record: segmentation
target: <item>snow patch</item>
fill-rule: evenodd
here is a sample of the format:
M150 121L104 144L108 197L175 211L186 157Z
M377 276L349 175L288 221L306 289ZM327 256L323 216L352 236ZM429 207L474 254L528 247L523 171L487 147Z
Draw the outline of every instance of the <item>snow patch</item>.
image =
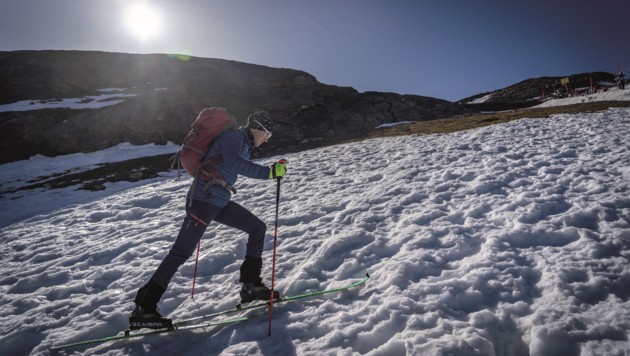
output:
M360 279L367 271L373 276L362 288L274 307L273 336L267 337L268 320L261 318L227 327L76 348L79 353L120 355L145 353L227 354L508 355L629 355L630 305L630 185L627 168L630 164L630 109L611 109L593 114L557 115L549 119L525 119L457 133L376 139L290 154L288 175L282 180L276 274L276 287L289 295L338 286ZM80 193L67 188L57 195L40 190L19 198L1 197L3 205L26 212L29 217L3 226L0 232L0 319L0 348L7 354L46 354L52 344L115 334L125 329L136 290L147 281L171 245L182 223L186 192L191 180L167 176L135 185L113 184L101 193ZM238 299L238 270L245 251L246 235L213 223L202 239L195 301L189 298L194 261L188 261L175 276L160 305L164 314L182 318L233 307ZM268 283L270 277L275 194L275 183L241 178L235 199L269 224L270 235L265 243L263 276ZM28 161L0 167L3 177L12 177L4 170L27 170ZM76 166L85 156L69 156L67 166ZM259 162L267 165L281 157L272 157Z

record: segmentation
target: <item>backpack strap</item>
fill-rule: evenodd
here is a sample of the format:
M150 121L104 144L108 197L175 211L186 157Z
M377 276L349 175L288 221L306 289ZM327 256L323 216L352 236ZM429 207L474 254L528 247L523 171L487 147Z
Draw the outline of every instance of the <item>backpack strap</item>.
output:
M204 186L202 190L206 193L212 185L217 185L226 190L236 195L237 191L233 186L229 184L224 180L220 178L216 178L214 174L208 172L202 168L202 164L196 170L191 189L191 195L189 200L188 198L188 206L192 208L192 202L194 199L194 194L198 176L200 171L201 171L205 174L211 178Z
M171 163L169 170L170 171L175 170L173 169L177 168L177 178L180 178L180 172L181 168L182 168L180 159L179 157L181 150L179 150L169 159Z
M232 185L231 185L222 179L213 178L207 182L203 189L204 192L208 192L206 191L212 186L217 185L224 189L229 191L236 195L237 191Z

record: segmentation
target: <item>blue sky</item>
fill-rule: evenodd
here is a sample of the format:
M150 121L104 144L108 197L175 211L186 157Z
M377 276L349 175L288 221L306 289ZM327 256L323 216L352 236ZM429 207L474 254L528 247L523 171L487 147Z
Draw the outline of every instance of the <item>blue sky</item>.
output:
M454 101L473 95L501 88L532 77L556 76L595 71L615 72L619 66L630 72L630 0L539 0L519 1L497 0L183 0L132 1L128 0L3 0L0 4L0 50L40 49L95 50L134 53L181 53L202 57L227 59L270 66L303 70L315 76L322 83L353 87L361 92L371 90L430 96ZM159 20L158 31L149 38L134 34L125 20L130 4L135 2L150 3Z

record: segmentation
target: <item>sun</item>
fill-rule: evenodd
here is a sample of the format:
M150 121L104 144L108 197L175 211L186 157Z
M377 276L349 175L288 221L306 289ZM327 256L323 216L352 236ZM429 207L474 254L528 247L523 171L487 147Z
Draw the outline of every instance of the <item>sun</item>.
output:
M146 2L138 2L133 4L128 5L124 11L124 24L131 35L142 41L152 40L160 35L162 24L161 15L158 9Z

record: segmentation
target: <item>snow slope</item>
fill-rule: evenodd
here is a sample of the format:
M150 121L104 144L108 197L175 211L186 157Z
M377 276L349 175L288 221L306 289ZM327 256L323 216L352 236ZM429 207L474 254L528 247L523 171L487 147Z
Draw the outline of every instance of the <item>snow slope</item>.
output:
M621 90L617 88L610 88L604 92L599 92L591 94L557 99L548 100L541 104L534 107L551 107L569 105L593 102L600 101L630 101L630 90Z
M290 173L282 183L278 244L277 287L288 294L339 286L370 273L373 278L361 289L274 307L273 335L268 338L266 317L232 326L79 348L68 352L116 355L151 353L160 354L242 355L629 355L630 305L630 109L611 109L598 113L554 116L549 119L527 119L458 133L376 139L287 155ZM184 196L191 180L167 176L141 184L112 190L112 194L74 200L71 188L58 195L58 209L43 212L35 207L51 197L45 191L1 201L17 210L33 211L34 216L3 227L0 231L0 349L3 355L45 354L53 344L114 334L124 329L135 291L149 278L173 241L183 217ZM160 306L164 313L180 318L225 309L237 303L238 268L245 249L245 236L229 229L212 225L202 240L195 301L189 298L194 261L188 261L176 275ZM235 198L268 222L270 235L266 244L264 273L269 277L275 197L275 182L241 179Z
M621 90L615 87L606 89L608 90L604 92L601 91L591 94L555 99L550 99L534 107L536 108L545 107L552 107L570 105L578 104L601 101L630 101L630 90ZM479 104L484 103L491 99L497 92L494 92L468 102L468 104Z
M143 182L136 183L128 182L113 184L106 184L107 190L99 192L77 190L77 187L49 190L44 188L27 190L16 190L34 182L46 182L48 177L79 173L87 170L96 168L99 164L119 162L137 158L173 153L177 152L181 146L171 143L164 145L149 144L140 146L134 146L128 143L124 143L101 151L86 153L77 153L63 156L49 157L38 155L32 157L28 160L13 162L0 165L0 199L7 201L21 201L28 198L36 200L38 204L21 204L20 209L16 209L13 203L0 205L0 228L20 220L55 208L60 206L92 200L102 196L110 195L118 191L147 183ZM166 176L173 176L168 173L162 173Z

